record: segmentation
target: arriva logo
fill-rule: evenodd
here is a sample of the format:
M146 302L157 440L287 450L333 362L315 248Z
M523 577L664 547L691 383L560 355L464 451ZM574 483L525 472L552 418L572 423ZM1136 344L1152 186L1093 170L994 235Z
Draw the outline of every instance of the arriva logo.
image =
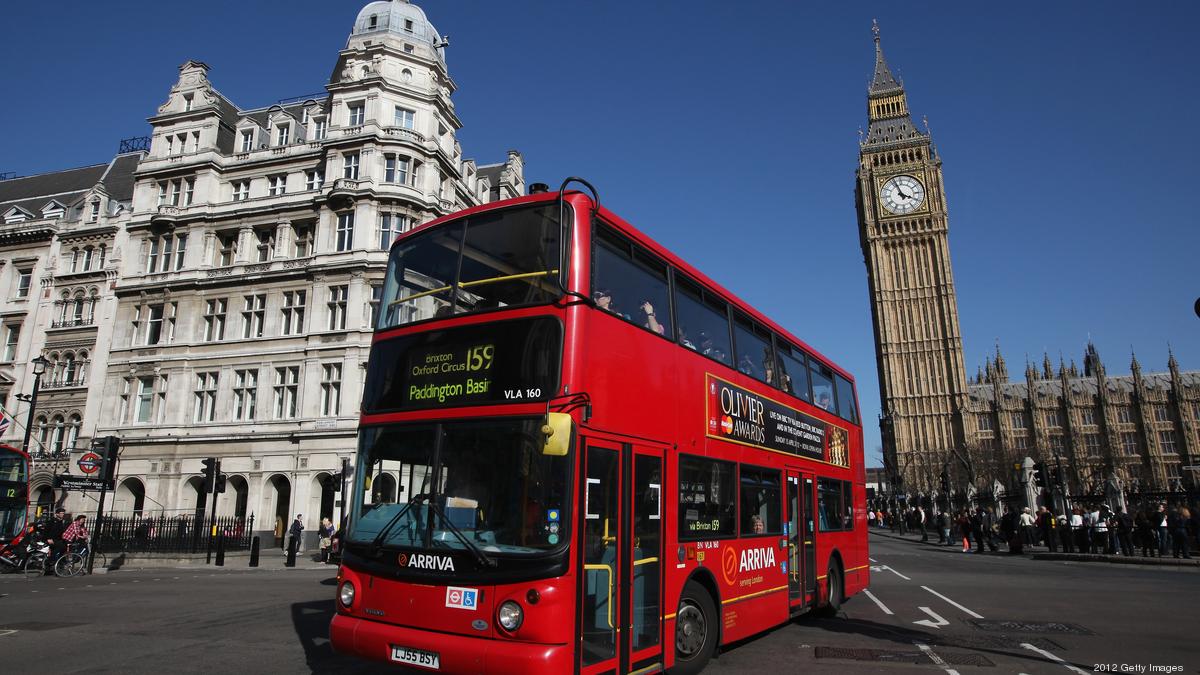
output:
M743 550L740 557L739 572L755 571L776 565L775 553L773 548L768 547Z
M455 569L452 558L448 556L439 556L427 554L408 554L400 553L397 558L398 566L437 571L447 571L454 572Z

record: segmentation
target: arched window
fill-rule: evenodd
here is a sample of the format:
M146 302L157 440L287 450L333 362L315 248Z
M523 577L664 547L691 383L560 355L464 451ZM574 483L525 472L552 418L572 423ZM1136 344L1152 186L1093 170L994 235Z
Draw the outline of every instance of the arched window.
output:
M69 301L69 293L64 292L61 299L58 304L59 323L62 324L67 321Z
M36 430L36 445L35 452L43 452L47 449L47 445L49 434L49 428L46 416L39 416L36 420L35 424Z
M85 300L82 291L75 296L72 309L72 319L76 325L83 322Z
M51 365L50 365L48 373L50 382L56 382L61 380L62 376L62 365L59 353L53 352L47 355L47 358Z
M80 257L80 249L76 247L77 248L72 249L72 257L71 261L70 270L73 273L80 271L79 269Z
M74 353L68 352L63 355L62 370L62 384L70 384L75 380L77 372L77 366Z
M77 414L72 414L68 420L67 435L67 441L66 446L69 450L75 448L79 435L81 424L81 417Z
M56 415L52 421L50 451L54 454L61 454L64 448L65 430L65 419L60 415Z
M97 269L103 269L106 261L107 247L104 243L99 246L99 257L97 267Z
M80 351L77 358L76 375L76 381L80 386L86 383L87 378L90 365L89 353L86 351Z
M98 292L95 288L90 290L89 299L86 315L86 318L89 325L94 323L96 307L99 301Z

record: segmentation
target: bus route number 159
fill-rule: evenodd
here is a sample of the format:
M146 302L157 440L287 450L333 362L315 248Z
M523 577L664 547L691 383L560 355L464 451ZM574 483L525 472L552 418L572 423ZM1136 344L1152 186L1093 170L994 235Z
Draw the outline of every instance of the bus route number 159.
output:
M494 350L494 346L490 344L471 347L467 350L467 371L489 371L492 365Z

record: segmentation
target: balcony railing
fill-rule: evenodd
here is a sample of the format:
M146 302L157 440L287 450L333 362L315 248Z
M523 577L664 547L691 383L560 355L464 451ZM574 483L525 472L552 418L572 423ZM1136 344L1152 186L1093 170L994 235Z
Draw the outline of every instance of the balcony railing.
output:
M53 321L50 326L52 329L90 326L94 324L94 317L87 317L83 318L75 318Z
M82 376L78 376L73 378L66 378L50 379L42 381L41 388L46 389L59 389L75 387L82 387L86 385L86 377Z

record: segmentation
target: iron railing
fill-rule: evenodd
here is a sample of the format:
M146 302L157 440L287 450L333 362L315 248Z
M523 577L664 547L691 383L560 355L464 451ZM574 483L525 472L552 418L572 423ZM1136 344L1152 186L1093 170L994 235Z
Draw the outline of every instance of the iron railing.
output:
M219 538L223 538L225 551L249 550L254 522L254 514L247 517L220 517L214 519L202 513L191 515L161 516L155 517L123 516L104 516L96 530L101 549L107 552L158 553L197 553L216 548Z

